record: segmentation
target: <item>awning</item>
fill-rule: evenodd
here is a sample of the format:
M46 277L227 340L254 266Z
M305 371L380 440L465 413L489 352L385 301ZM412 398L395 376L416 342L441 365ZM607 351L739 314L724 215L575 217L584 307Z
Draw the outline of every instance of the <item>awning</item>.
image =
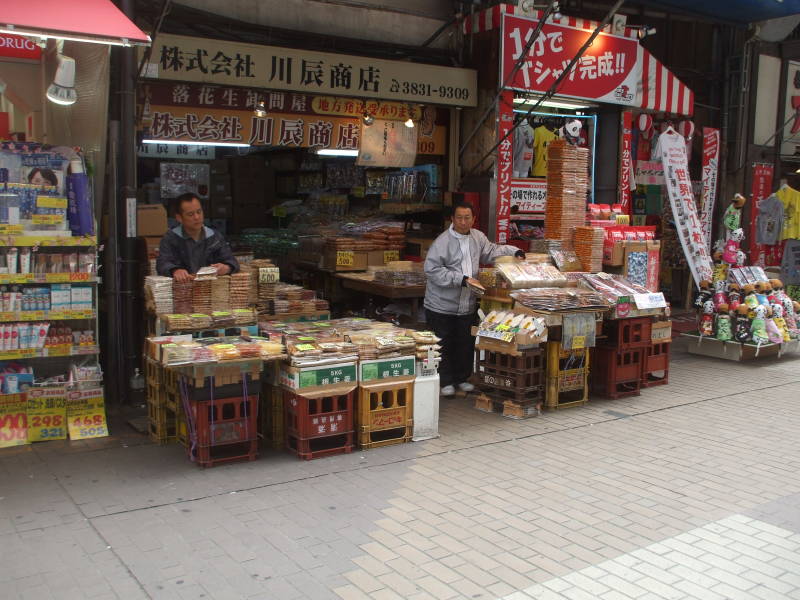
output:
M68 39L116 45L148 45L151 39L133 23L109 0L82 0L78 2L71 2L63 0L20 0L0 2L0 33L11 33L36 37Z
M624 35L615 37L637 40L635 55L635 65L628 65L632 72L637 71L642 74L628 83L630 92L636 95L624 103L626 106L650 111L689 116L693 115L694 95L692 91L651 54L638 43L638 31L634 28L626 27ZM530 19L541 19L542 11L522 11L519 7L506 4L499 4L474 14L464 22L464 33L478 33L500 28L505 14ZM564 15L561 19L550 19L548 23L564 27L591 31L598 26L598 22ZM590 97L583 94L563 92L566 96L574 98L584 98L594 101L600 96ZM505 20L514 20L511 16Z

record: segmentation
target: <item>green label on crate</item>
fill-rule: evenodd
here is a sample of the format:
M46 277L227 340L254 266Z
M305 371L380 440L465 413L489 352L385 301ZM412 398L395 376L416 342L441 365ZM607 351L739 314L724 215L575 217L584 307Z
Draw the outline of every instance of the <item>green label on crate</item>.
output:
M405 358L401 358L384 360L361 365L361 381L368 381L378 379L384 379L394 377L409 376L415 374L415 360L412 356Z
M300 372L299 385L300 388L356 382L356 366L352 364L344 366L336 366Z
M308 372L301 372L299 382L301 388L306 387L311 387L316 385L316 371L310 371Z

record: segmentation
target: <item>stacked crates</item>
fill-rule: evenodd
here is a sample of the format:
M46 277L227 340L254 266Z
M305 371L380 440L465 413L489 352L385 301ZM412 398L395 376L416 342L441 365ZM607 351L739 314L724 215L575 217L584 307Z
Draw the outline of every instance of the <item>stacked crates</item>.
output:
M161 444L175 442L177 438L177 408L174 401L167 392L166 385L167 370L159 363L151 359L147 358L145 362L146 388L146 398L148 413L148 432L152 441Z
M406 377L401 379L387 380L379 380L375 382L361 384L358 393L358 405L356 413L356 422L358 434L358 443L362 450L401 443L409 442L413 434L413 402L415 377Z
M545 358L543 350L537 347L508 353L478 348L475 352L475 373L473 380L485 393L476 397L475 408L487 412L502 412L504 417L518 419L531 417L539 414L545 390Z
M306 396L300 391L282 390L284 406L284 424L287 449L306 460L337 454L350 453L353 448L355 385L348 391L331 391L330 395L320 396L316 394L312 397Z
M545 405L547 409L561 409L585 404L588 400L589 352L587 348L577 349L563 349L560 341L547 341L547 383Z
M669 320L653 322L651 333L651 344L645 350L645 356L642 373L641 386L646 387L668 384L671 343L672 324Z
M652 318L648 316L604 321L604 333L606 337L603 344L594 349L594 365L591 381L592 392L613 399L630 396L636 396L640 394L642 376L645 360L645 351L651 344L651 334Z

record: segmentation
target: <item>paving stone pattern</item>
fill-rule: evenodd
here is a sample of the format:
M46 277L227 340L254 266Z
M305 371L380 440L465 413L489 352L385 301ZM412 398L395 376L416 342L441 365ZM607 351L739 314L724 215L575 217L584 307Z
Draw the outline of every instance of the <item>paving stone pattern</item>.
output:
M800 598L800 415L800 359L787 357L746 365L695 357L675 349L669 385L645 390L640 397L613 401L594 400L588 405L518 422L473 410L466 399L443 400L439 439L306 462L283 453L267 452L258 461L203 470L189 464L178 446L155 446L122 431L113 438L76 444L54 442L0 451L0 598L352 599L635 599Z

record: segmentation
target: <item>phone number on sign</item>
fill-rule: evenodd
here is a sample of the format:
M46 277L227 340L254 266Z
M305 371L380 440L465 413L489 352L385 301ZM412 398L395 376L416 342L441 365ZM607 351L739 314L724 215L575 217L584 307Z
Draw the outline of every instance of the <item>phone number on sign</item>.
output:
M410 95L430 97L438 97L444 99L468 100L470 93L468 88L454 86L442 85L437 86L426 83L402 81L391 79L390 92Z

